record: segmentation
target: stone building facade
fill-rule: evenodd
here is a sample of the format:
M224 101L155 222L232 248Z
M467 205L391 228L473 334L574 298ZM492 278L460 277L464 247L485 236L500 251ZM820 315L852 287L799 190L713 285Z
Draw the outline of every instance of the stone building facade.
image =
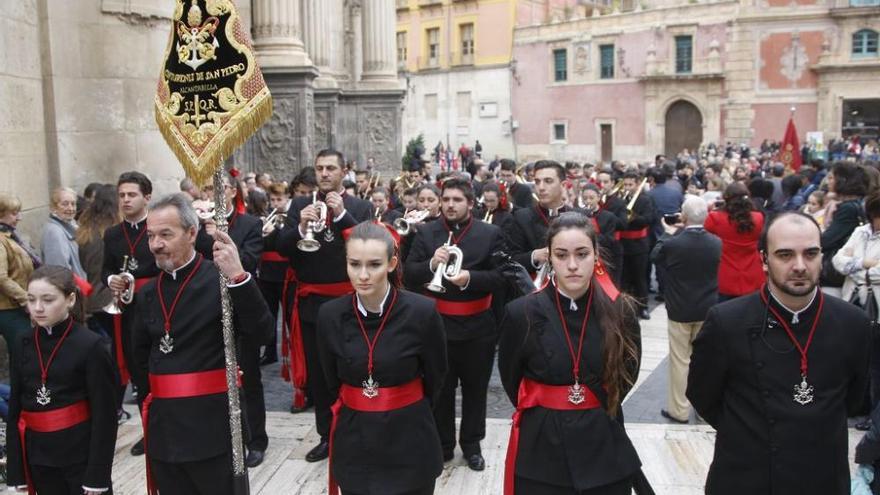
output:
M873 0L617 0L595 3L571 0L524 0L519 7L513 54L516 84L511 87L518 159L545 157L584 160L645 160L657 153L673 154L702 144L732 142L758 145L764 139L781 140L791 109L802 141L808 132L821 132L824 140L856 134L875 137L880 120L880 96L875 81L880 80L877 35L880 30L880 2Z
M134 169L145 172L153 180L157 194L176 191L184 173L154 125L153 106L156 84L168 38L173 2L166 0L20 0L4 2L0 14L0 133L0 191L14 193L24 202L22 229L34 238L45 221L51 188L64 185L80 191L90 182L114 182L121 172ZM237 0L244 25L251 30L258 58L275 99L275 113L271 120L233 159L244 170L269 170L278 177L289 178L322 147L334 146L362 165L371 156L381 168L398 170L402 141L400 128L403 87L399 81L395 59L395 0Z

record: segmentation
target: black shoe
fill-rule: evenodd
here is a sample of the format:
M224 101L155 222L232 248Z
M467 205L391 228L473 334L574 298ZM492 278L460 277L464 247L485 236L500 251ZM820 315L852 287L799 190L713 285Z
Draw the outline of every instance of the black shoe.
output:
M474 471L483 471L485 468L485 462L483 457L480 453L476 453L466 457L467 464L470 469Z
M312 408L313 404L312 402L307 400L304 405L303 407L298 407L294 405L291 405L290 409L290 413L292 414L296 414L304 412L311 408Z
M143 437L131 447L130 452L131 456L139 456L144 455L145 451Z
M447 462L451 461L454 457L454 452L452 451L444 451L442 455L443 461L444 463Z
M680 424L688 424L690 420L682 420L674 417L666 410L661 408L660 412L661 416L672 422Z
M277 355L267 355L269 354L262 356L259 363L260 366L263 366L275 363L278 361Z
M258 466L263 463L264 457L264 451L254 450L249 450L246 458L245 463L248 468L254 468Z
M327 440L322 439L319 444L312 449L306 454L305 459L308 462L317 462L328 458L329 454L329 444Z
M641 309L638 315L640 319L645 320L650 320L650 316L647 310L648 309Z
M854 428L859 431L869 431L872 427L872 422L870 418L866 418L866 419L862 421L855 424Z

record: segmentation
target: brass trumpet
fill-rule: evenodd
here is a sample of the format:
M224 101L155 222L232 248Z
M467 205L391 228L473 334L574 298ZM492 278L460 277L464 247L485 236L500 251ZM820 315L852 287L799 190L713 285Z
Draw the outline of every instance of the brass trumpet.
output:
M448 280L459 275L461 270L463 259L463 252L456 246L452 245L452 233L450 232L449 237L446 244L444 245L449 252L451 262L441 263L438 265L433 278L431 282L425 286L427 289L438 293L445 293L446 291L442 284L444 278Z
M320 249L320 242L315 239L314 235L324 230L326 226L326 221L328 217L328 209L326 203L317 200L317 192L313 192L313 204L318 210L320 218L316 221L309 221L304 238L297 242L297 246L299 250L307 252L314 252Z
M119 276L123 278L127 284L126 289L120 294L114 297L112 301L102 308L104 312L114 315L123 313L120 304L128 305L132 303L134 295L135 285L135 278L129 271L129 256L125 255L123 259L123 262Z
M489 224L493 224L492 223L494 216L494 210L488 210L488 208L482 220L484 222Z
M600 199L600 204L606 204L608 199L618 194L623 187L623 183L624 183L623 179L619 179L614 185L608 193L603 193Z
M645 177L640 184L637 190L628 203L626 208L627 210L627 220L631 222L634 215L634 207L643 189L647 182L647 177Z
M274 229L280 229L286 224L287 218L287 214L277 210L277 208L272 210L268 216L262 218L263 224L262 234L264 237L270 234L270 226L274 226Z
M404 216L393 221L393 226L399 235L406 236L411 233L413 225L424 221L430 213L429 210L412 210L404 213Z

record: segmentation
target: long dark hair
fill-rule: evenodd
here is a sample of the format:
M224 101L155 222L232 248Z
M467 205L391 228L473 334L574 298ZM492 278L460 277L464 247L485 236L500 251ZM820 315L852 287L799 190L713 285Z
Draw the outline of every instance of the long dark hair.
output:
M398 244L388 229L381 224L371 221L364 221L352 228L346 241L346 248L351 240L363 240L361 241L376 240L386 245L387 259L389 262L394 255L398 256L398 264L396 268L388 274L388 281L393 287L398 288L401 286L402 272L402 263L400 260Z
M56 288L67 298L70 294L75 294L75 303L69 314L78 322L84 322L84 298L75 281L72 271L68 268L56 265L44 265L32 272L28 280L28 285L33 282L39 280L44 280Z
M591 284L594 291L593 298L601 329L604 333L603 348L603 363L602 382L605 386L608 397L607 404L607 412L612 417L618 414L624 390L631 389L636 380L635 372L638 368L639 354L637 346L627 328L635 318L634 302L631 297L621 293L614 302L603 290L598 289L599 285L594 275ZM547 235L547 246L552 250L552 243L555 236L565 230L574 229L582 231L590 240L594 250L598 255L598 236L590 220L582 214L574 212L566 212L555 218L550 224Z
M95 191L93 199L79 217L79 227L76 233L76 240L78 245L82 246L92 241L101 239L105 230L111 226L121 221L118 209L117 188L112 185L99 185Z
M737 232L743 234L752 232L756 226L751 214L754 210L754 206L748 196L749 191L743 183L735 182L729 185L725 190L723 195L724 203L723 210L728 214L730 223L735 225Z

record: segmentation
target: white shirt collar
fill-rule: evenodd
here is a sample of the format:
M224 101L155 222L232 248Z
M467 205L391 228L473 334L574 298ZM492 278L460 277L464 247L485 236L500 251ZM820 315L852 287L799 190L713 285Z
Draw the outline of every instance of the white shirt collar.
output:
M380 303L379 312L379 316L383 316L384 306L390 292L391 286L389 283L386 288L386 292L383 298ZM365 307L363 306L359 295L356 295L357 305L358 310L363 316L367 316L368 313Z
M123 220L130 225L132 229L138 230L139 228L139 224L143 222L147 219L147 214L145 213L143 217L141 219L134 223L126 219L127 220Z
M559 293L567 299L569 300L569 309L572 311L578 311L578 306L576 300L567 294L557 285L555 277L551 279L554 286Z
M173 280L176 280L176 276L179 271L185 268L191 264L195 259L197 254L194 249L190 259L185 263L183 265L172 271L164 271L171 276Z
M799 324L799 315L811 307L818 293L819 289L820 288L816 287L813 292L813 294L808 304L802 309L798 311L794 311L786 306L774 295L772 290L768 290L770 294L774 301L787 311L792 314L791 323L794 324Z

